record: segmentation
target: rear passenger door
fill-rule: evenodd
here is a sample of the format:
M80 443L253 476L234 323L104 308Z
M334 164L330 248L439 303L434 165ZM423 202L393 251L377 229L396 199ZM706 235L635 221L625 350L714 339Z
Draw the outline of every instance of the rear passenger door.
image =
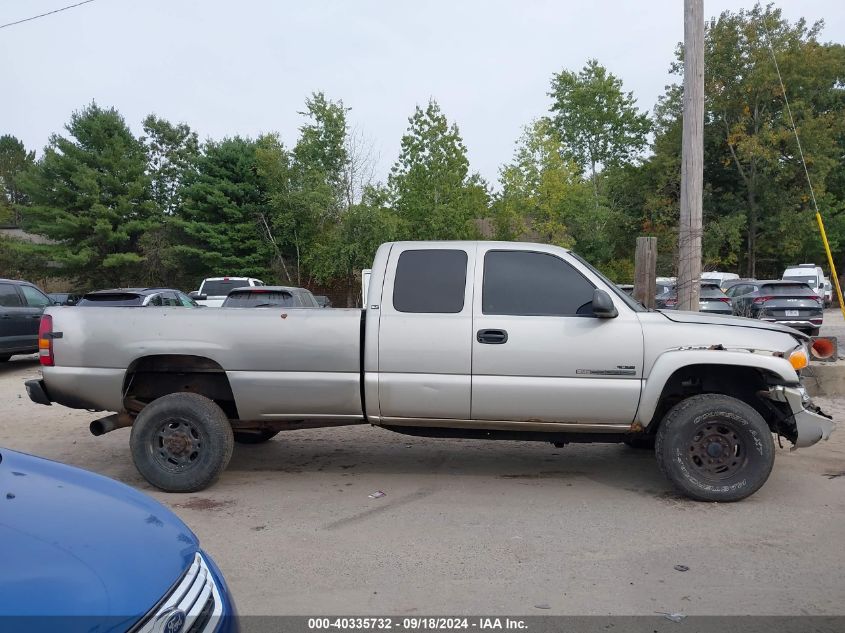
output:
M435 243L419 245L395 244L390 252L383 286L379 318L378 387L380 414L384 422L411 423L415 420L466 420L470 419L472 331L472 295L476 244Z

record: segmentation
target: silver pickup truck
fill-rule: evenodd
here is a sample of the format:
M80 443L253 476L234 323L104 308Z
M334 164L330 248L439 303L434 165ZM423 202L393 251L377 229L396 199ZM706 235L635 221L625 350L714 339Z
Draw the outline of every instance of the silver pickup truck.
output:
M131 425L130 447L135 466L150 483L166 491L195 491L210 485L228 465L234 442L259 443L283 430L368 423L411 435L548 441L558 446L571 442L622 442L653 447L661 470L682 493L703 501L734 501L754 493L767 480L774 461L774 433L803 448L828 437L834 424L812 404L800 381L799 370L809 363L809 338L786 327L749 319L646 310L571 251L549 245L503 242L398 242L381 245L375 257L364 309L311 310L282 308L160 309L50 307L41 323L40 344L43 379L26 382L32 401L115 413L90 424L95 435Z

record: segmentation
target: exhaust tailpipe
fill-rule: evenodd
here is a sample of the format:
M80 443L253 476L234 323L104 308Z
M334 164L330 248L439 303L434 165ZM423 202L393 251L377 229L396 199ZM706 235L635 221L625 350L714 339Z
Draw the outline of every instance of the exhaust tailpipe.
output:
M90 433L95 436L99 436L117 429L131 426L134 420L133 416L125 413L120 413L107 416L91 422L89 426Z

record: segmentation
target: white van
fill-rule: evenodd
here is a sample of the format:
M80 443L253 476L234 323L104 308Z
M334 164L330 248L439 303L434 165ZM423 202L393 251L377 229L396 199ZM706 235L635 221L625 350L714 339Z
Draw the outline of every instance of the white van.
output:
M794 281L800 281L807 284L818 296L823 298L825 294L825 276L822 268L812 263L807 263L796 266L791 266L786 269L783 274L782 279Z

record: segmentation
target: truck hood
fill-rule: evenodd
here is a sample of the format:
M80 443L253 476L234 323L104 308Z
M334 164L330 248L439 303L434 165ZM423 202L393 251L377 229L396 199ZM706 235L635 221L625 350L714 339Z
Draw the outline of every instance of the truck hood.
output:
M780 324L742 317L713 315L709 315L691 311L657 310L671 321L679 323L690 324L717 325L724 326L749 328L779 332L789 334L801 341L808 341L810 337L797 330Z
M25 630L41 630L39 622L53 616L64 616L60 628L65 631L123 631L149 611L172 587L190 565L198 548L197 538L177 516L153 499L119 482L73 467L0 448L0 616L20 618ZM52 621L44 629L56 628L58 622Z

